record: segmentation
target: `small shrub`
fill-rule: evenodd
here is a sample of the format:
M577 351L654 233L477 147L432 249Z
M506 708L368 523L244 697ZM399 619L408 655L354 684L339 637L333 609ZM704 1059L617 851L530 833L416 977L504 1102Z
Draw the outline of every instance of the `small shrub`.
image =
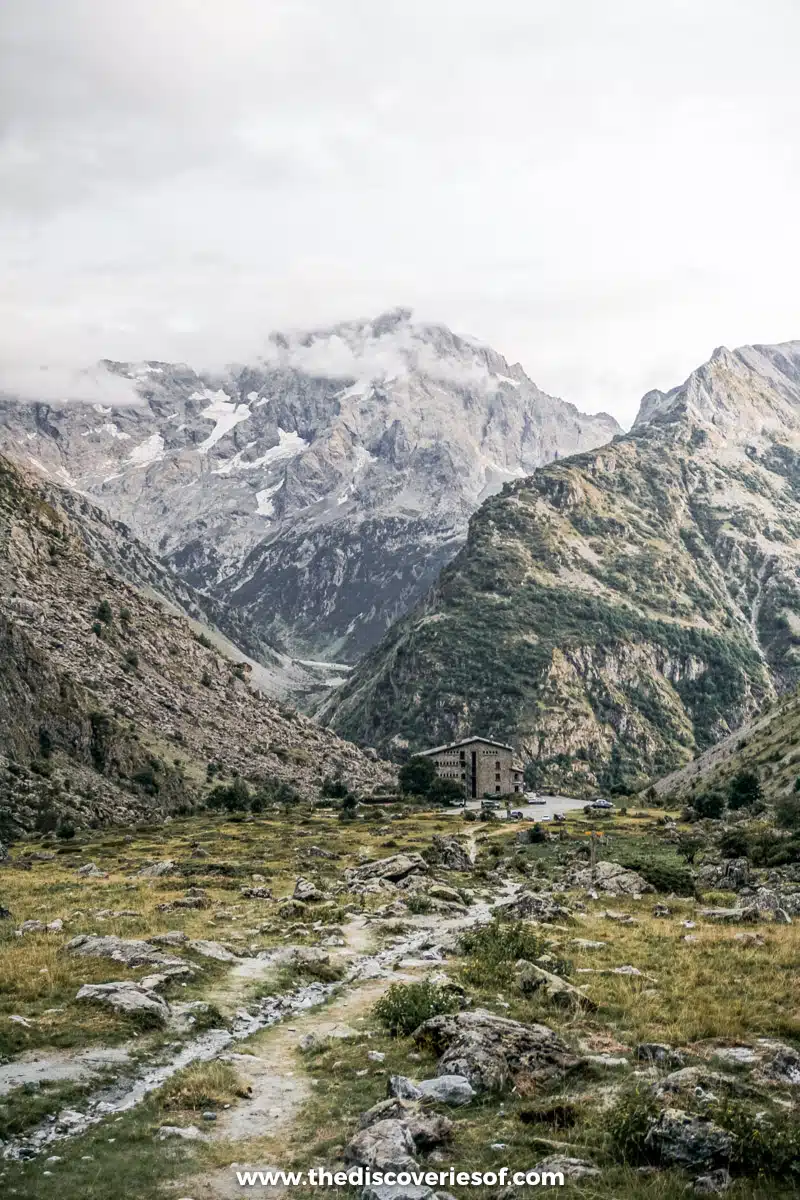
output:
M409 1036L425 1021L434 1016L457 1011L458 1005L457 997L451 991L426 980L407 984L394 983L376 1003L373 1010L375 1016L392 1037Z
M618 1156L624 1163L634 1165L646 1162L649 1157L645 1145L645 1138L651 1126L658 1116L659 1106L649 1090L641 1092L637 1089L623 1094L605 1116L604 1121L605 1129Z
M333 778L327 775L323 780L320 790L321 796L336 799L344 799L348 794L348 788L344 781L340 778Z
M56 836L62 840L70 840L74 838L76 834L75 826L72 822L66 819L62 819L56 829Z
M207 649L213 649L213 642L203 633L201 632L195 636L198 644Z
M545 941L521 921L506 922L496 919L492 922L464 932L461 937L460 948L467 960L462 972L465 978L476 986L485 986L510 980L513 974L513 964L520 959L534 960L546 951Z
M128 649L125 654L125 663L132 668L138 668L139 662L138 653L133 649Z
M113 616L113 612L110 604L108 600L101 601L96 610L96 617L105 624L111 623Z
M725 807L725 799L723 795L714 791L710 791L696 796L692 801L692 805L700 817L711 819L717 819L721 818Z

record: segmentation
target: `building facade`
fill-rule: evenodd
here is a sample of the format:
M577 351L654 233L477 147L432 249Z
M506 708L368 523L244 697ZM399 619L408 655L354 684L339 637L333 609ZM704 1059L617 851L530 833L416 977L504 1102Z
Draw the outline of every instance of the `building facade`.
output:
M451 779L462 784L466 799L524 792L523 766L518 760L512 746L489 739L474 737L423 751L421 755L432 759L440 777Z

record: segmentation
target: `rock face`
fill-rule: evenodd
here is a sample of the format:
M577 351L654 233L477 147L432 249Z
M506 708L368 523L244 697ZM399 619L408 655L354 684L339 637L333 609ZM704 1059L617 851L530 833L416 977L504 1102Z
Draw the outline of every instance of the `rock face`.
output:
M111 371L132 381L142 404L111 411L88 405L26 405L7 400L0 405L0 445L96 498L115 519L126 522L193 586L229 602L258 629L257 637L304 657L350 663L381 637L390 622L414 604L466 537L468 518L485 496L555 457L602 444L620 431L616 421L604 414L589 416L537 389L518 365L511 366L490 349L439 326L414 324L409 312L400 310L306 334L273 336L260 362L213 377L170 363L110 364ZM344 672L332 667L321 678L342 679Z
M416 872L427 872L428 868L426 862L418 852L412 852L407 854L402 853L368 863L361 866L345 872L345 878L351 886L365 883L374 880L383 880L393 882L397 882Z
M476 1091L500 1091L507 1087L515 1077L523 1072L534 1079L550 1079L576 1067L580 1060L552 1030L543 1025L526 1025L519 1022L495 1016L485 1010L478 1010L433 1017L423 1023L413 1034L416 1043L428 1046L440 1057L437 1067L437 1076L458 1075L464 1077Z
M800 677L793 632L800 596L800 342L719 352L676 390L646 396L633 431L610 444L539 469L486 501L471 522L467 543L414 611L396 623L320 711L336 730L385 752L402 743L412 750L457 739L478 728L514 745L537 769L539 786L569 793L624 785L634 789L682 764L747 720L777 691L791 689Z
M344 778L354 787L393 778L386 769L310 721L265 698L256 688L256 671L236 653L208 627L193 625L181 609L181 595L157 584L164 569L144 547L81 496L36 482L0 456L0 790L6 822L12 835L31 830L46 810L55 826L62 819L76 827L109 818L120 824L163 814L197 797L189 776L204 777L209 761L218 761L247 778L268 777L289 782L314 799L319 796L319 771ZM177 770L173 756L196 770ZM41 770L27 770L33 759Z
M442 835L433 835L430 856L432 861L445 870L468 871L472 869L473 864L465 847L454 837L449 837Z

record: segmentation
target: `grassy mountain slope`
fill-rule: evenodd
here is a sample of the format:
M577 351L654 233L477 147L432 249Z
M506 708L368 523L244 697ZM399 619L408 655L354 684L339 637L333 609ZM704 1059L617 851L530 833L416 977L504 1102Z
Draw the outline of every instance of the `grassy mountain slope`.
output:
M795 686L800 660L800 343L783 347L720 351L678 390L646 396L635 429L608 446L547 466L486 502L471 521L468 543L417 609L396 625L322 710L322 716L344 735L387 749L415 748L476 732L514 740L543 786L634 789L680 765L748 719L776 692Z
M66 818L78 825L161 814L199 801L208 787L207 764L220 763L229 776L236 770L254 783L272 777L290 782L306 795L317 795L321 776L340 772L355 785L368 785L385 777L385 769L313 722L268 700L250 687L251 667L226 656L179 610L177 593L166 604L148 551L114 527L115 545L108 543L108 520L86 503L79 523L74 514L75 496L51 487L41 488L0 456L0 837L26 829L52 827L53 820ZM124 557L127 578L103 565Z

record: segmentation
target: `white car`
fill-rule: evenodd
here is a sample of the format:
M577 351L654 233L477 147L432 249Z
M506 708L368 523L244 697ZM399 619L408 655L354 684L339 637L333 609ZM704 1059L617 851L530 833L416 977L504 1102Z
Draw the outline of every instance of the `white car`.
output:
M603 798L597 798L596 800L592 801L590 807L595 809L610 810L614 808L613 803Z

